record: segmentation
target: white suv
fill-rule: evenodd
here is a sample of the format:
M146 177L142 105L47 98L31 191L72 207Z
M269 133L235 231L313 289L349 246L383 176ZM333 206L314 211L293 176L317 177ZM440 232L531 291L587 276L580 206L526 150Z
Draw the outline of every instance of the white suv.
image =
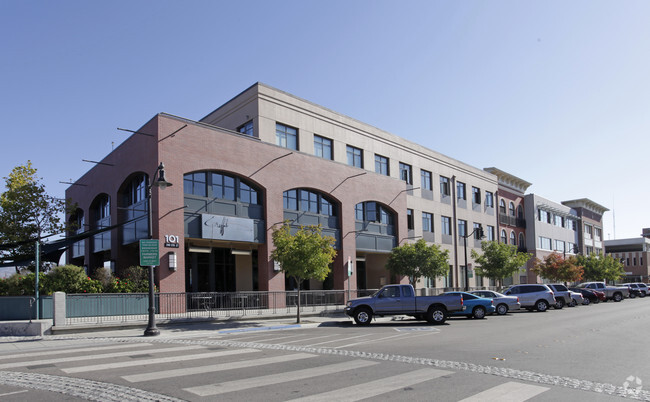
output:
M518 297L522 307L530 311L535 310L542 312L547 311L550 306L553 306L557 303L552 290L547 285L541 284L522 284L518 285L514 285L505 290L502 294Z

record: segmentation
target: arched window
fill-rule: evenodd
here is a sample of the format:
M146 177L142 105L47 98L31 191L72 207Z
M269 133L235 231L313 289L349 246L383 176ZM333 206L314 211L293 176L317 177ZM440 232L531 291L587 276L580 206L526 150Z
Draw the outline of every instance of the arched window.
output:
M516 236L514 231L511 231L510 234L510 244L512 245L516 245Z
M388 225L392 225L394 221L392 212L381 204L376 202L369 201L360 203L355 206L355 217L357 221L363 221L376 222Z
M334 207L334 203L322 194L312 191L304 189L294 189L283 192L283 206L285 210L308 212L309 213L330 216L336 216L336 212Z
M518 218L523 219L524 217L524 213L522 205L519 205L517 208L517 214Z
M505 230L503 228L501 231L501 243L507 244L507 235Z
M197 196L249 204L259 204L258 190L253 186L242 179L237 177L215 172L196 172L184 174L184 193Z
M521 249L525 248L525 238L523 233L520 233L519 236L519 243L518 245Z
M506 208L505 201L502 199L500 199L499 204L499 211L500 213L505 214L506 212Z
M510 216L515 216L515 206L513 202L511 201L509 204L509 212Z

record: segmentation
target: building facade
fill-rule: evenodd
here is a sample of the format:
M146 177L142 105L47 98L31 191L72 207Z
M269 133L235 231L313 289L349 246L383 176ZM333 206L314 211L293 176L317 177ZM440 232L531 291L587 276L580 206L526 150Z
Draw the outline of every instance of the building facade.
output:
M273 228L287 220L294 226L318 224L336 239L337 254L330 277L321 283L306 283L310 289L370 289L407 278L391 278L384 265L392 248L421 238L450 251L449 274L444 278L426 280L421 286L460 287L481 285L471 271L464 273L472 261L465 261L465 249L480 249L477 227L497 229L496 195L498 188L497 176L264 84L256 83L199 121L160 113L151 119L66 190L66 197L77 203L78 209L67 218L79 225L79 231L108 229L70 247L68 261L88 268L109 267L116 271L138 264L138 241L149 237L160 240L160 264L155 276L161 292L210 291L282 290L296 286L288 281L271 258ZM171 187L163 189L151 185L160 175L161 162ZM348 261L353 262L352 276L348 278Z
M626 277L621 279L621 283L630 282L641 282L650 283L650 229L643 229L643 237L623 239L607 240L604 241L606 253L621 262L626 273Z

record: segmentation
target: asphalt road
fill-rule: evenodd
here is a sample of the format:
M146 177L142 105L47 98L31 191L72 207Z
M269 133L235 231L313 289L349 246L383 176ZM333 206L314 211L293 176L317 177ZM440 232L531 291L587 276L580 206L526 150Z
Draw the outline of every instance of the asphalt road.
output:
M451 318L445 325L434 326L408 319L380 318L367 327L360 327L345 319L297 329L262 331L224 331L196 330L158 338L104 336L96 334L54 338L17 353L4 350L0 355L0 401L81 400L243 400L256 401L315 400L372 400L451 401L493 400L532 401L583 400L602 401L630 399L650 400L650 354L645 340L650 330L650 298L554 310L543 313L521 311L482 319Z

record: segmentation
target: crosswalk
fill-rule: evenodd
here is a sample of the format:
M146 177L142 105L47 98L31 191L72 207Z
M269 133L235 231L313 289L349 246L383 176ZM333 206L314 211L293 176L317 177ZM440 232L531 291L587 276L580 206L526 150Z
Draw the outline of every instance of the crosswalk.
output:
M144 392L169 396L169 400L227 400L355 401L371 398L388 399L429 399L432 390L447 389L447 397L438 400L487 401L503 401L522 402L548 391L548 387L512 381L489 385L477 392L464 390L462 374L452 370L394 363L385 361L262 348L228 347L223 345L197 344L182 344L170 342L136 342L132 343L111 343L75 349L49 350L0 355L0 395L22 397L30 392L30 384L49 382L58 385L55 392L79 396L75 388L85 389L90 400L93 392L101 392L102 400L127 400L126 395L140 395ZM315 344L329 342L325 337L309 341ZM355 342L347 339L346 344Z

